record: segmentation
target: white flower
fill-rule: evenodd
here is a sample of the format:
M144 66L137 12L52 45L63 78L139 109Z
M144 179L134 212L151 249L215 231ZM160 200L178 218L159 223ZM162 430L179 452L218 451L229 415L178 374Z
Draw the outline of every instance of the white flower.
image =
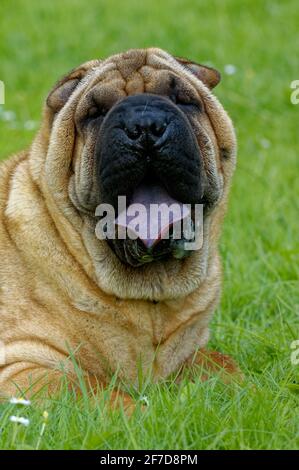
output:
M141 397L140 395L139 401L146 405L147 406L149 406L150 403L148 397L144 395L142 395Z
M231 64L228 64L224 66L224 72L228 75L232 75L236 73L237 69L235 65Z
M261 146L265 149L267 149L271 146L271 142L268 139L262 138L260 141Z
M10 400L10 404L15 404L27 406L31 405L31 401L26 399L14 397L13 396Z
M32 120L29 120L24 122L24 129L29 130L34 130L36 127L36 122Z
M1 113L1 119L4 121L15 121L16 117L16 115L14 111L8 110L2 110Z
M29 426L30 422L30 420L26 418L17 416L11 416L10 419L10 421L16 423L21 424L27 427Z

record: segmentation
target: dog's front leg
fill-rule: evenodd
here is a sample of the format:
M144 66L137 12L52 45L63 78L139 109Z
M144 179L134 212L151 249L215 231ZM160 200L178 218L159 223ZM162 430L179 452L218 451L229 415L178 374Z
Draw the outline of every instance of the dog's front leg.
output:
M65 383L68 389L73 392L76 397L80 396L86 391L88 395L96 397L96 394L104 390L105 386L98 378L93 375L83 372L80 378L73 373L67 373L57 370L53 370L28 362L17 362L0 368L0 401L8 400L13 397L32 399L36 398L38 401L58 395ZM120 390L114 390L110 393L109 400L109 404L112 410L123 406L125 413L129 415L134 411L135 407L133 399L126 393Z

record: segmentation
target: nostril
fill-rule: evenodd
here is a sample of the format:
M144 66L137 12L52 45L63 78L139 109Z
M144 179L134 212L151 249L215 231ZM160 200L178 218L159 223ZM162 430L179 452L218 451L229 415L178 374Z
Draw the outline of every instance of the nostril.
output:
M166 122L158 123L155 122L151 124L150 129L151 134L156 137L161 137L164 133L167 127L167 123Z
M123 126L123 129L129 139L135 141L141 138L148 139L151 141L155 141L164 135L168 125L167 121L156 121L151 119L143 120L141 119L139 123L135 122L128 125Z
M137 124L131 127L132 128L125 127L124 130L128 137L132 140L137 140L141 135L143 131L142 127L139 125Z

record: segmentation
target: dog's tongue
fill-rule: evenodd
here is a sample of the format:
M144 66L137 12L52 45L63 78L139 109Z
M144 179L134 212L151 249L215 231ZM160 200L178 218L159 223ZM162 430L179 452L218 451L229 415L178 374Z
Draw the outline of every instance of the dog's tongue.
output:
M170 228L187 217L190 213L188 206L179 202L170 196L166 190L161 186L155 185L141 184L135 191L132 197L130 205L120 214L116 220L116 226L126 229L129 235L140 239L147 249L152 249L162 238L167 238Z

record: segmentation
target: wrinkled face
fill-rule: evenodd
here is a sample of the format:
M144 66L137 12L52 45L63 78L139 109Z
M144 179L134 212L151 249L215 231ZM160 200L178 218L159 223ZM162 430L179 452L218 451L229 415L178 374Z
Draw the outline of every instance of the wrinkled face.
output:
M209 216L225 196L226 189L234 166L235 141L231 123L220 104L210 93L210 89L218 83L219 75L215 70L180 59L176 59L158 49L132 51L112 57L103 62L95 61L85 64L60 82L49 96L47 103L54 112L54 122L68 118L73 125L74 139L72 146L71 169L68 188L70 200L79 212L94 219L97 206L101 203L110 204L115 210L117 224L119 196L126 196L127 208L135 203L178 204L183 213L184 205L203 204L204 218ZM162 239L159 233L155 240L138 238L134 240L116 238L106 242L122 263L137 268L145 264L177 257L181 239ZM189 250L180 254L180 259L190 255ZM157 222L147 219L148 226Z

